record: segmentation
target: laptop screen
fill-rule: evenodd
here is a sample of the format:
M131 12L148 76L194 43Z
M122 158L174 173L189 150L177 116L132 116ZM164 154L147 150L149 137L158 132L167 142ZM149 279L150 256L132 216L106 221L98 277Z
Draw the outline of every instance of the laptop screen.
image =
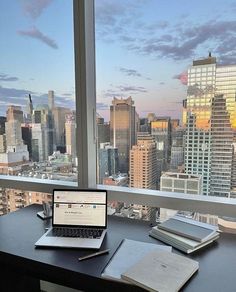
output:
M53 225L82 226L87 226L106 227L107 207L106 209L107 201L106 191L89 190L54 190L53 203Z

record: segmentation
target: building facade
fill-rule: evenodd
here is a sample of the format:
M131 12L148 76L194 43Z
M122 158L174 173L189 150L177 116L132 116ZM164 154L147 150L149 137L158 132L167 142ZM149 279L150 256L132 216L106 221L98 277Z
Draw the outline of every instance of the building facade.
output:
M130 180L129 185L130 187L150 189L156 189L157 179L157 160L156 143L154 138L150 135L146 134L146 135L138 135L137 145L134 145L130 151Z
M236 104L235 100L236 80L236 65L218 65L215 58L209 54L208 58L201 60L193 61L193 65L188 69L188 81L187 100L185 108L186 118L185 122L186 126L185 159L185 172L191 174L199 174L203 176L203 194L207 195L224 196L229 197L233 191L234 186L231 182L235 181L233 169L234 165L233 145L235 140L236 121L235 116L236 112L235 108Z
M118 148L119 162L119 167L120 172L124 173L128 173L129 169L129 152L132 147L136 142L137 123L134 102L130 96L126 99L122 99L114 98L110 107L110 140L111 144L114 148Z

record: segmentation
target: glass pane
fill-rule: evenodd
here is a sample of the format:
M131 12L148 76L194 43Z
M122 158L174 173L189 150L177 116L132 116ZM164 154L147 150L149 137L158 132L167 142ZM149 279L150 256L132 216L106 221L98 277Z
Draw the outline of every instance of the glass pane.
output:
M44 179L49 179L77 181L77 162L75 142L75 106L73 20L73 1L33 1L27 0L19 1L15 0L9 1L3 0L0 4L0 33L2 41L0 51L2 57L0 63L0 174L14 175Z
M170 3L166 1L95 1L96 11L96 57L98 132L98 182L102 184L158 190L189 194L199 194L224 197L236 197L236 161L235 157L236 125L235 121L236 107L235 95L236 85L236 60L234 47L232 43L234 36L233 24L235 20L234 4L224 4L219 0L199 5L199 1L191 1L186 6L186 0L174 1L170 10Z
M52 196L51 194L37 192L33 192L15 189L1 188L0 189L0 215L2 215L6 214L10 212L16 211L27 206L31 204L42 204L43 202L51 204Z

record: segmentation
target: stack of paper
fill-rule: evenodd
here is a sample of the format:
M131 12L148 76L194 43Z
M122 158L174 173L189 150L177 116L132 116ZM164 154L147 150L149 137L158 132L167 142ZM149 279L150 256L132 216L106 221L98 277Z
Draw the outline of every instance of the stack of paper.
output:
M219 233L217 227L209 224L200 222L190 219L183 217L178 216L174 216L174 217L167 220L157 226L153 227L149 233L149 235L162 241L173 246L174 247L187 253L190 253L199 249L202 247L207 245L219 238Z

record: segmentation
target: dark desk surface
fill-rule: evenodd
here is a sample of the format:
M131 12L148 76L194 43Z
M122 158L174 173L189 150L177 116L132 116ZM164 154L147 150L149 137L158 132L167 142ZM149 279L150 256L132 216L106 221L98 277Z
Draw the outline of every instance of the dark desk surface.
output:
M78 257L92 252L89 250L67 249L35 249L34 244L45 231L45 227L50 226L50 220L44 221L36 216L37 211L43 210L40 205L32 205L25 208L7 215L0 217L0 264L11 266L16 269L32 277L56 283L70 287L90 291L143 291L134 286L124 284L106 280L100 277L102 270L123 238L125 238L162 244L162 243L148 236L149 227L148 222L142 222L125 218L109 217L108 222L108 232L101 248L110 248L111 252L109 254L80 262L78 262ZM229 292L236 291L235 285L236 259L236 235L221 234L220 239L211 245L193 254L187 256L199 261L199 270L183 288L183 291L199 292L200 291L215 292L219 291ZM175 249L172 251L184 255Z

